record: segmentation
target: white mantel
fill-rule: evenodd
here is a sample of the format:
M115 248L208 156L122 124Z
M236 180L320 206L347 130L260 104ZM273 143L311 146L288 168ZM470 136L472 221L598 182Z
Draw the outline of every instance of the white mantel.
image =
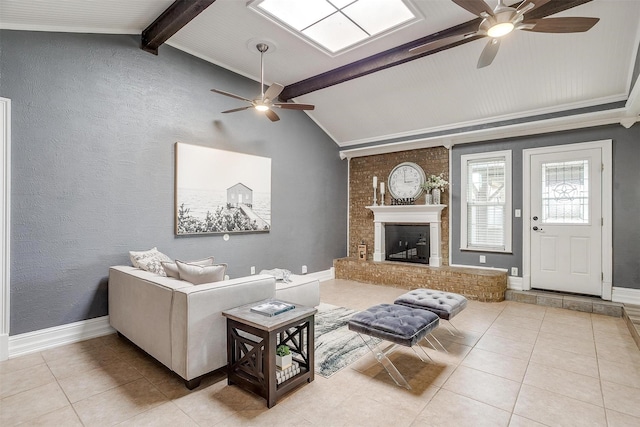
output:
M385 224L429 224L430 228L430 250L429 265L435 267L441 266L441 211L447 206L442 204L436 205L399 205L367 206L374 214L374 238L375 236L373 261L385 261Z

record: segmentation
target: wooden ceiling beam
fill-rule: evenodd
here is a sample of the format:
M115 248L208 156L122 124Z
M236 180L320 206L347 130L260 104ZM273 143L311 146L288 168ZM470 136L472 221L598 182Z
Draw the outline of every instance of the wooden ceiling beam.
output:
M462 34L466 34L477 30L482 20L480 17L475 19L396 47L363 59L286 86L279 97L283 102L299 96L332 86L414 60L479 39L482 36L475 36L447 45L437 45L432 49L419 54L409 53L410 49L452 36ZM539 19L582 5L593 0L552 0L527 14L525 19Z
M158 48L177 32L197 16L217 0L176 0L151 24L141 33L141 49L156 55L158 54Z

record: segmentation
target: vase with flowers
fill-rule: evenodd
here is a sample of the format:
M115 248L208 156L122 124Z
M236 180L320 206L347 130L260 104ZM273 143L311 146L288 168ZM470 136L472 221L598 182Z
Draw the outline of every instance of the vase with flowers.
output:
M426 193L426 204L440 204L440 200L441 192L445 191L446 188L449 183L444 178L442 173L438 175L432 174L428 176L422 186Z

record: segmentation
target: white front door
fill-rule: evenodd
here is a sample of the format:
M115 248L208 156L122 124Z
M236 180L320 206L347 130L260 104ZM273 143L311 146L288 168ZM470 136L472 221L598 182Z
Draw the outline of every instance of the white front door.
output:
M543 289L602 296L602 152L600 148L582 149L568 149L565 151L530 155L530 199L531 288Z

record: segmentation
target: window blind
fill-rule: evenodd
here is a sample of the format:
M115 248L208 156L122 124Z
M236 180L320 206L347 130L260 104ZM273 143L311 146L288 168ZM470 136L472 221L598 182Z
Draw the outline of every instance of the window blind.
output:
M467 207L467 242L468 248L489 249L497 249L504 250L506 237L505 228L506 204L506 158L502 157L486 158L475 160L468 160L467 165L466 199Z

